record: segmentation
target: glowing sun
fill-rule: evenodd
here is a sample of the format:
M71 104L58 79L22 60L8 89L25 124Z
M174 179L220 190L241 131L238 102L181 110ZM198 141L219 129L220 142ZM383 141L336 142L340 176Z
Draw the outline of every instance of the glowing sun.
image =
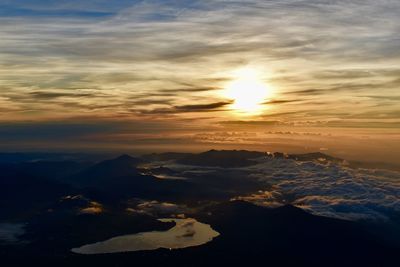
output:
M224 90L224 95L233 101L232 108L236 111L246 114L257 114L261 112L263 108L263 104L270 95L271 94L271 90L263 81L260 74L257 70L249 68L243 68L245 69L240 69L234 72L233 80L229 82L226 86Z

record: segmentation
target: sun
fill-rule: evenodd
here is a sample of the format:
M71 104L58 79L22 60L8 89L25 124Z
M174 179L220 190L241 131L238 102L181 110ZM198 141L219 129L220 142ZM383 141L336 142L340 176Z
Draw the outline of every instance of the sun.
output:
M263 80L260 72L255 69L249 68L244 68L235 71L233 75L233 79L225 86L224 93L225 96L233 101L231 107L236 111L240 113L250 115L257 114L261 113L263 108L263 104L270 95L271 94L271 90L267 84Z

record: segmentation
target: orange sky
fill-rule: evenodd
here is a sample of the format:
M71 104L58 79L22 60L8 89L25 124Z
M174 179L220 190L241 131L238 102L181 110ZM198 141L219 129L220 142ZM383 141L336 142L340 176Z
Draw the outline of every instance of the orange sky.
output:
M300 2L292 0L276 1L163 1L88 1L84 3L75 0L66 5L53 0L45 5L39 1L6 1L4 12L0 12L0 136L0 148L10 150L86 149L109 150L202 150L210 148L235 148L295 152L320 150L347 158L400 163L400 58L399 53L400 5L398 1L313 1Z

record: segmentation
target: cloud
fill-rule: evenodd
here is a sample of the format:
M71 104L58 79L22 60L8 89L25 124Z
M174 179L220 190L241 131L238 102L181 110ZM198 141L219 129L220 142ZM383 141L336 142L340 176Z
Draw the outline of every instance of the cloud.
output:
M154 216L170 216L174 215L181 214L185 211L185 208L173 203L165 202L160 202L155 200L151 201L139 200L135 200L137 201L130 201L129 205L132 206L127 210L131 212L145 213Z
M132 5L135 1L114 0L110 5L109 1L99 0L95 0L82 2L77 0L72 0L65 2L49 0L44 1L36 0L27 1L21 0L3 0L1 4L2 9L1 16L59 16L72 17L76 16L91 17L95 17L113 14L122 8Z
M176 106L175 108L180 111L189 112L209 111L218 110L221 108L225 107L233 102L215 102L217 103L202 104L190 105Z
M400 186L399 182L400 176L400 172L388 171L381 170L351 169L344 166L334 164L330 165L324 165L313 162L308 162L302 163L290 160L278 160L269 160L255 167L249 167L249 171L260 172L253 177L268 184L272 184L275 192L279 192L278 196L291 196L291 202L296 205L310 211L315 214L352 220L359 219L387 219L391 217L393 213L400 213ZM258 202L261 200L266 199L271 202L276 201L280 202L278 197L271 198L271 194L261 194L256 197L254 196L247 197L248 200Z
M271 99L273 100L269 100L263 103L264 104L266 105L281 104L293 103L303 101L299 99L291 99L293 100L285 99Z
M35 91L30 93L30 96L37 100L51 100L56 98L65 97L70 97L74 98L83 97L88 97L93 96L92 94L88 93L67 93L55 91Z
M92 206L84 208L83 207L80 211L80 214L98 214L103 212L103 208L100 206Z
M32 122L8 123L0 124L0 136L3 141L7 141L9 142L26 140L24 141L45 140L51 141L58 140L79 138L86 135L97 134L103 132L111 132L117 128L119 123L107 122L102 123L74 122L51 122L48 121L40 123Z
M381 1L307 1L301 4L295 0L275 1L193 1L114 1L100 1L45 1L3 1L1 20L1 39L5 41L0 44L2 60L2 83L1 94L7 93L11 105L23 110L17 115L26 119L37 119L44 115L71 116L96 110L115 116L123 112L146 115L147 105L160 114L169 113L163 103L174 107L198 105L198 99L223 87L231 78L229 72L244 66L254 65L270 75L262 78L272 83L279 93L287 93L292 97L338 96L336 101L320 100L335 112L344 108L335 106L344 94L359 95L380 88L380 93L385 96L395 95L397 68L387 66L397 66L400 59L397 54L398 18L399 3L393 0ZM293 101L291 107L298 111L308 104ZM215 95L211 98L207 95L210 102L218 103L226 101ZM158 95L158 99L145 102L150 94ZM268 103L281 104L289 100L275 100ZM302 115L311 118L318 116L309 112ZM295 112L280 116L290 117ZM132 105L132 98L137 104Z
M306 161L302 162L289 159L267 158L262 160L256 165L240 168L240 176L246 180L254 180L260 182L260 190L251 194L233 197L232 200L239 200L248 201L258 205L269 207L275 207L287 204L292 204L317 215L350 220L387 220L396 219L400 211L400 172L380 169L351 169L345 164L326 163L322 164L314 161ZM191 166L191 171L201 171L205 168ZM166 167L173 169L179 167L167 164ZM206 170L213 171L213 167L207 167Z
M278 191L264 191L260 190L259 192L246 196L240 196L232 198L231 201L239 200L243 201L247 201L255 204L258 205L272 208L277 207L284 205L284 198L282 198L282 194Z
M240 125L251 126L249 125L258 126L269 126L276 125L280 123L279 121L272 121L254 120L238 120L234 121L223 121L219 123L222 125Z
M65 196L60 199L60 203L67 203L66 207L70 208L73 207L73 209L77 210L78 215L79 214L99 214L104 212L104 208L102 204L98 202L89 199L82 195L69 195Z
M205 137L204 129L216 133L217 145L224 145L223 132L258 132L260 136L245 143L271 150L280 145L284 150L289 143L292 148L329 147L324 142L314 146L314 140L299 140L294 146L292 140L270 139L263 137L262 133L276 127L321 127L334 133L340 126L357 134L361 129L374 128L366 135L374 135L379 127L387 135L398 127L399 108L396 101L399 97L399 20L400 2L395 0L305 1L290 0L208 1L111 1L39 1L5 0L1 2L0 23L0 111L2 146L9 149L66 148L87 146L123 148L121 139L131 148L136 144L141 147L150 144L158 151L157 142L165 149L173 143L203 147L207 141L212 149L212 136ZM221 92L233 78L236 70L244 67L258 68L262 79L273 89L271 99L266 100L264 113L252 118L236 116ZM390 134L391 145L386 143L374 148L384 153L385 147L397 147L398 138ZM328 148L342 151L349 143L347 137L336 137L339 148ZM102 121L89 126L81 125L82 118ZM234 145L234 138L228 136L226 144ZM239 136L237 146L245 141ZM369 155L364 150L360 149L359 154ZM276 131L291 131L294 129L279 129ZM58 125L69 120L66 126ZM111 119L119 121L110 124Z
M173 115L174 114L185 113L206 112L214 112L223 110L224 106L225 108L233 102L229 102L225 101L226 102L218 102L203 104L183 105L179 106L175 106L168 108L158 108L150 110L143 110L139 112L142 114L152 115L161 114L169 114Z

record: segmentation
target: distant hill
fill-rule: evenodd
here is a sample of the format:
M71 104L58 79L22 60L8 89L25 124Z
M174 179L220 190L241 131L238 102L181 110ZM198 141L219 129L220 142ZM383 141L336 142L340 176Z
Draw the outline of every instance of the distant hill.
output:
M159 179L151 175L143 175L140 168L138 168L140 164L144 162L142 159L136 158L127 155L123 155L110 160L106 160L96 164L84 170L77 174L70 177L69 182L73 185L86 190L92 189L104 196L122 198L135 197L164 199L170 197L175 197L185 195L194 190L194 186L185 181L177 180L167 180Z
M92 162L78 162L67 160L69 161L55 161L45 160L47 161L24 162L16 164L16 167L21 170L25 173L32 175L36 177L45 178L49 179L63 181L63 179L79 172L92 165Z
M251 159L259 158L265 156L266 154L262 152L251 151L241 150L211 150L209 151L197 154L192 154L177 160L177 162L182 164L189 165L204 166L227 167L231 168L238 167L243 167L253 165L258 163Z
M177 160L193 155L193 153L188 153L170 152L167 152L163 153L158 153L146 154L142 156L143 159L149 161L164 161Z
M94 185L106 179L112 179L116 177L127 176L134 176L138 175L137 166L143 162L143 160L139 158L135 158L128 155L122 155L118 157L110 160L102 161L88 168L83 170L72 177L71 182L76 185L83 186L87 186Z
M288 205L277 208L265 208L241 201L231 201L233 202L220 203L205 209L201 220L209 223L222 235L214 241L201 248L203 252L195 256L199 258L206 257L210 259L217 257L220 263L244 266L256 266L262 264L266 259L271 266L391 266L396 261L397 249L383 240L367 231L359 223L312 215L294 206Z
M168 161L173 160L179 164L199 166L221 167L226 168L244 167L253 165L258 163L254 159L262 157L266 157L287 159L291 159L301 161L316 161L320 163L326 163L330 162L337 163L341 163L345 160L338 158L319 152L300 154L287 154L279 152L269 153L256 151L238 150L210 150L199 154L191 153L178 153L172 152L156 154L156 153L144 155L142 158L149 161Z
M95 153L97 154L81 153L57 153L35 152L10 152L8 153L4 152L0 152L0 163L15 163L28 162L49 161L53 162L56 161L66 161L85 162L89 162L103 160L110 156L107 154L101 154Z
M23 218L31 215L41 210L44 210L52 203L59 200L59 198L67 194L75 193L75 191L72 187L61 183L53 179L51 179L34 174L32 174L23 169L20 164L0 164L0 220L4 218Z

